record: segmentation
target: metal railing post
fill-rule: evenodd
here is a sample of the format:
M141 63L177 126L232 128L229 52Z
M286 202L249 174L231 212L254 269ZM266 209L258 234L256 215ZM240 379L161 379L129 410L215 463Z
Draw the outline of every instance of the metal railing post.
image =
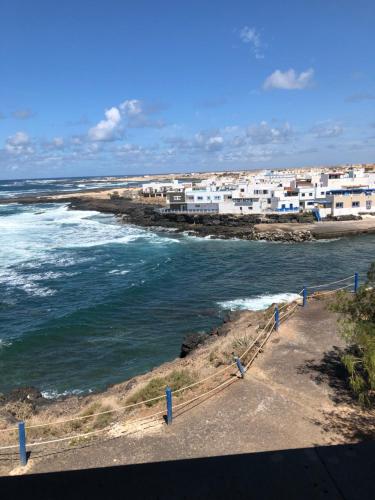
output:
M235 357L235 359L239 372L240 370L241 378L244 378L245 374L245 368L243 366L239 357Z
M170 387L168 386L166 389L166 394L167 414L167 423L168 425L172 424L173 415L172 412L172 392Z
M303 307L306 307L307 305L307 289L305 286L303 289Z
M359 275L357 271L354 276L354 292L355 294L358 290L359 286Z
M23 467L27 464L26 441L26 437L25 426L24 422L19 422L18 427L19 447L19 452L20 462Z
M279 329L280 322L279 313L279 309L277 305L275 308L274 314L275 322L275 330L278 331Z

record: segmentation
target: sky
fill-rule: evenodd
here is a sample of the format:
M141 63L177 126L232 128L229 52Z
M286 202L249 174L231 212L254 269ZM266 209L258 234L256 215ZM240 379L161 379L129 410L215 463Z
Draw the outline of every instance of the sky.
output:
M375 158L375 3L371 0L214 0L138 0L134 2L119 0L32 0L2 0L0 23L0 178L40 178L94 175L132 175L149 173L289 167L374 162Z

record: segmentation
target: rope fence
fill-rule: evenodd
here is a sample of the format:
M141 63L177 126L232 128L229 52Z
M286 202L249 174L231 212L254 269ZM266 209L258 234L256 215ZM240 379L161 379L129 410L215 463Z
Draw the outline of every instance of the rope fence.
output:
M312 296L326 295L351 288L355 294L359 287L359 275L356 273L345 278L324 284L305 287L296 295L300 297L292 301L275 307L274 312L262 328L240 356L236 357L234 362L215 372L195 382L181 388L173 390L167 386L166 394L116 408L71 418L38 424L28 425L23 422L19 422L18 426L0 429L0 433L7 433L18 432L18 444L14 444L0 447L0 451L19 449L19 454L21 465L26 465L27 461L26 446L26 430L38 429L91 419L99 416L117 413L166 399L166 410L158 411L149 415L125 421L129 425L145 421L166 415L166 421L170 426L173 416L173 410L179 410L229 385L239 379L244 378L245 374L261 351L273 332L277 332L281 323L291 317L298 306L307 307L309 291ZM111 424L100 429L47 440L27 443L28 448L87 438L111 430L114 426ZM225 373L230 377L206 391L178 404L172 404L173 397L215 378L221 377ZM341 285L331 290L325 289L337 284ZM250 359L245 360L250 353ZM228 373L235 368L235 372ZM302 304L298 300L302 298ZM348 284L342 286L343 282Z

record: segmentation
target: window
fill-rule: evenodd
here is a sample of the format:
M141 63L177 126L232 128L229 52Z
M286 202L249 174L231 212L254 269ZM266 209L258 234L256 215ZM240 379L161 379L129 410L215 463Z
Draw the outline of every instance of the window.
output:
M335 205L336 208L343 208L343 202L337 202Z
M284 209L286 208L286 205L284 204L282 204L281 208Z
M372 206L372 201L370 200L366 200L366 210L371 210Z
M243 193L245 190L244 188L241 188L240 191L241 192Z
M271 204L271 198L267 198L267 203L270 204Z
M220 196L215 196L214 199L216 200L220 200Z
M203 200L203 197L202 196L198 196L197 199L199 200Z
M252 210L254 208L250 206L249 205L248 210Z
M313 193L309 193L309 196L313 196Z
M359 201L353 201L352 204L353 209L355 207L359 207L360 205Z
M320 191L320 194L324 195L324 191Z
M305 193L302 193L301 196L304 197L305 197Z

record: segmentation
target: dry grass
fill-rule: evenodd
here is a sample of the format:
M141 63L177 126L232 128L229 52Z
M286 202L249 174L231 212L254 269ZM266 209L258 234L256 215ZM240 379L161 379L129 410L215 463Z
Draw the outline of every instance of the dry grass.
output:
M163 377L156 377L152 379L143 387L134 393L127 401L128 404L136 403L158 397L164 395L166 387L169 386L173 391L189 385L193 383L197 380L197 375L187 370L175 370ZM157 403L159 401L151 401L145 404L150 407Z

